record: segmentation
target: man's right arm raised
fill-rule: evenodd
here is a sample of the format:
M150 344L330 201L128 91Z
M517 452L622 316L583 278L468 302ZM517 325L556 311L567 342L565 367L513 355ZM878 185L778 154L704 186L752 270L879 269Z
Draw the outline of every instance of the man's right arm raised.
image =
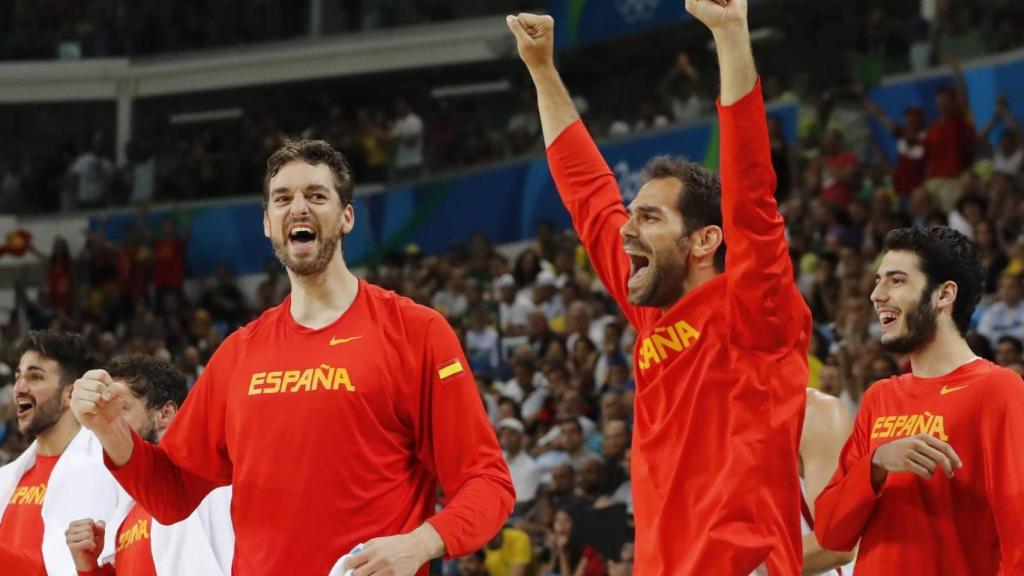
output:
M214 398L215 388L210 380L216 378L215 362L218 352L191 392L158 446L147 442L131 429L123 417L122 399L133 393L125 384L115 382L105 370L91 370L76 382L70 406L79 422L94 433L104 448L106 465L125 490L160 522L169 525L187 518L211 490L231 483L231 464L224 446L224 398ZM228 347L229 341L225 341L220 348Z
M554 65L554 20L547 15L524 14L507 17L507 24L515 37L519 54L527 68L536 87L538 106L550 170L563 203L572 216L573 224L600 279L634 325L638 325L638 310L628 303L626 286L629 270L629 260L623 250L619 229L628 218L614 173L609 168L582 122L569 94Z

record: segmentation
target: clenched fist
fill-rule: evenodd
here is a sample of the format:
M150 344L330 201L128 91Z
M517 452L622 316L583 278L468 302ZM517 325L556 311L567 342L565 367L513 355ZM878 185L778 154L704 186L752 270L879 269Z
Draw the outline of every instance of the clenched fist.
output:
M72 521L65 532L67 544L71 552L77 572L89 572L95 570L98 565L98 558L103 548L105 531L105 525L104 521L94 522L91 518Z
M516 16L508 16L506 21L509 28L516 38L518 53L525 64L531 70L553 64L554 34L554 20L551 16L522 13Z
M747 0L686 0L685 5L687 11L713 31L733 25L745 25L747 17Z
M77 420L84 426L97 434L102 434L120 417L123 411L123 398L131 392L123 383L115 383L106 371L97 369L86 372L83 377L75 382L71 400L71 408Z

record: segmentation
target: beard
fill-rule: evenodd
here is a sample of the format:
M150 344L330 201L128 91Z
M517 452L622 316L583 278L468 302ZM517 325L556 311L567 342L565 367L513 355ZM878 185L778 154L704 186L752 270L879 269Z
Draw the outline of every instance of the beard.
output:
M645 287L636 295L630 294L628 299L631 304L638 306L665 308L675 303L684 294L684 284L688 271L686 256L689 243L685 234L676 242L679 253L678 259L673 255L668 255L655 261L653 252L648 265L649 269L647 273L650 277Z
M62 401L62 394L63 390L60 390L42 403L37 403L35 407L35 413L32 418L24 427L21 431L24 435L30 439L34 439L54 426L64 414L65 410Z
M906 329L904 334L887 340L883 337L880 343L886 351L897 354L907 354L918 350L929 343L934 339L937 329L937 314L931 303L931 288L926 288L913 308L906 313Z
M143 427L138 430L139 436L144 440L152 444L157 444L159 439L155 422L152 416L151 416Z
M300 276L306 276L318 274L325 270L340 244L342 244L341 223L339 222L337 230L332 234L324 236L318 234L316 241L318 247L313 258L300 260L292 258L288 251L288 238L287 233L282 235L283 240L272 240L273 249L278 260L290 271Z

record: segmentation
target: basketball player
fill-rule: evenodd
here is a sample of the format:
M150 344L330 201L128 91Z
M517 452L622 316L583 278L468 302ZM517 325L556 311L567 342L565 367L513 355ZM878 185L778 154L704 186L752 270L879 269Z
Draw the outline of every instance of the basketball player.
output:
M230 574L234 542L230 521L230 488L215 489L186 520L167 526L154 522L151 515L134 501L126 499L112 519L110 529L115 533L113 554L100 558L106 531L105 522L91 519L76 520L69 525L65 536L79 575L99 576L103 575L140 576L186 574L201 574L205 576L225 576ZM116 360L106 369L113 381L123 383L131 389L132 395L123 399L125 419L135 432L148 442L157 443L175 417L189 391L185 379L173 366L156 358L137 355Z
M816 534L823 547L846 551L861 541L855 569L857 576L889 574L966 574L982 576L1001 574L1024 574L1024 414L1024 383L1016 373L975 356L964 339L974 310L982 294L984 274L976 248L964 235L948 227L898 229L889 233L871 297L881 325L881 344L891 352L909 355L912 372L877 382L867 390L856 418L853 432L843 449L837 471L816 502Z
M232 518L237 539L233 573L249 575L324 574L357 543L367 543L349 566L357 576L426 574L426 563L434 557L466 555L484 546L511 514L515 498L509 473L456 335L440 314L361 280L348 271L342 252L343 237L355 226L352 176L345 158L321 140L288 143L270 157L264 181L264 231L289 274L293 291L283 303L228 337L218 349L158 446L144 441L124 420L117 399L131 393L103 371L92 371L77 383L72 404L78 418L100 438L115 476L155 520L168 525L186 518L213 487L233 484ZM439 482L445 497L445 509L435 514L435 485Z
M801 566L798 446L804 413L810 314L794 282L783 220L777 212L764 105L751 51L745 0L687 0L686 9L711 29L717 46L722 82L719 106L722 179L692 163L665 157L654 158L646 167L647 181L627 210L615 178L592 141L554 67L552 46L554 22L550 17L524 14L507 18L519 52L535 83L548 160L559 192L598 275L638 332L634 357L637 386L632 466L636 537L636 573L651 576L685 574L747 575L763 564L771 575L798 575ZM725 254L722 229L730 247Z
M66 332L44 331L29 333L22 346L13 389L19 431L35 440L15 461L0 468L0 574L74 576L77 570L64 542L64 529L72 520L86 516L108 521L127 496L102 464L100 444L91 432L82 428L70 410L72 383L94 364L94 359L81 336Z

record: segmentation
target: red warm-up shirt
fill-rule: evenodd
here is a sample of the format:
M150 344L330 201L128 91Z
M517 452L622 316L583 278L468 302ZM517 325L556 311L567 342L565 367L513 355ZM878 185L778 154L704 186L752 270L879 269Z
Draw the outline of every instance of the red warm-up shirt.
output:
M141 506L135 503L121 525L116 538L115 561L117 572L124 575L139 576L155 576L156 572L152 552L152 544L151 535L153 523L151 515Z
M297 324L290 314L290 298L235 333L220 346L158 446L144 442L136 435L131 460L113 473L134 499L165 525L186 518L214 485L233 484L232 518L236 535L235 575L326 574L336 560L362 541L413 531L427 519L442 537L449 556L466 555L482 547L501 527L514 506L514 489L494 432L485 415L476 384L454 332L439 313L360 280L356 300L337 321L316 331ZM446 497L446 507L435 515L435 491L438 481Z
M975 135L973 125L961 114L954 117L937 119L928 129L925 140L927 163L927 178L950 178L957 177L970 166L973 159Z
M42 509L50 476L61 455L45 456L37 455L35 465L23 475L9 501L0 523L0 543L13 549L22 551L37 559L42 566L42 544L44 532Z
M919 574L983 576L999 574L1000 557L1005 575L1024 575L1024 383L1016 373L979 358L940 378L919 378L909 373L878 382L869 388L859 410L852 435L842 450L837 472L816 501L815 533L823 548L848 551L861 540L855 570L857 575ZM963 468L955 469L952 480L940 469L927 481L911 473L889 473L877 494L871 484L872 455L879 445L922 433L930 434L950 444L962 460Z
M781 219L773 196L775 184L760 84L736 104L719 107L724 234L728 245L726 272L687 293L667 311L628 304L626 287L630 264L618 230L627 218L616 180L580 121L566 128L548 149L548 161L562 199L601 279L638 332L634 357L636 384L632 471L636 532L635 573L647 576L693 574L746 576L764 561L773 575L799 574L801 563L800 487L797 461L808 377L807 348L811 325L810 313L796 287Z

